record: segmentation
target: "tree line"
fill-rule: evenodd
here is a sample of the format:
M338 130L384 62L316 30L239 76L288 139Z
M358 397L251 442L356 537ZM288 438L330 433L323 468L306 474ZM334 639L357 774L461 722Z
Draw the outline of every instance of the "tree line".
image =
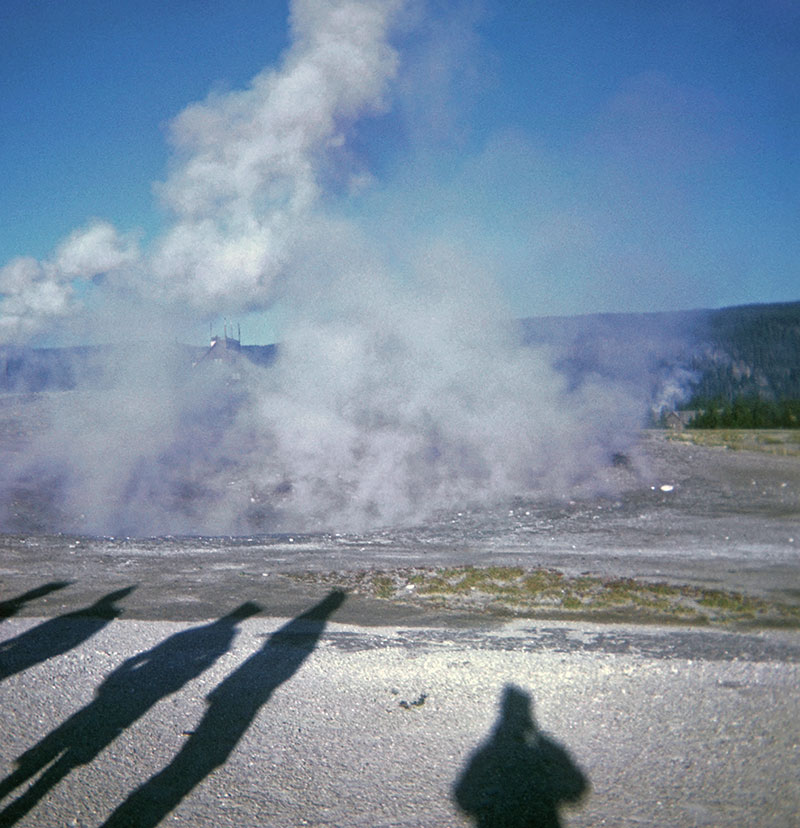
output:
M730 403L720 398L705 400L694 398L697 412L688 424L690 428L708 429L713 428L776 428L785 429L800 428L800 400L785 399L776 401L764 399L756 395L738 397Z

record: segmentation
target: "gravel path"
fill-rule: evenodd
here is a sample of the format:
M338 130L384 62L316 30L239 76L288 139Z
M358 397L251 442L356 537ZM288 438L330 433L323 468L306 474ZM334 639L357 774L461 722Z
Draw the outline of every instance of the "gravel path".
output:
M710 825L796 826L799 814L800 719L796 689L800 675L800 639L787 633L740 635L709 631L514 622L490 629L364 627L338 624L334 608L293 619L252 617L226 629L220 646L220 624L113 620L75 648L6 677L0 686L3 713L0 770L7 780L21 754L37 771L56 746L63 765L26 805L19 826L92 826L108 825L265 826L452 826L473 824L455 805L454 789L482 744L486 748L469 773L469 787L487 801L515 802L527 791L522 808L557 809L567 826ZM41 619L17 618L0 623L0 633L13 648L27 632L32 647ZM13 824L14 804L29 784L8 792L0 824ZM514 750L522 751L510 765L526 767L525 786L508 765ZM530 715L502 708L509 692Z

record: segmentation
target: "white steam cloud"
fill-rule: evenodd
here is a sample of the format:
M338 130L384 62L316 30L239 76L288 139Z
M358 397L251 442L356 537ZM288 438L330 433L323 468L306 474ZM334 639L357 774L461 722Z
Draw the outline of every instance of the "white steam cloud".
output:
M280 297L289 319L276 362L265 370L240 361L236 383L212 364L190 369L168 348L122 348L105 376L117 391L64 394L64 411L46 414L50 426L6 463L1 481L10 507L2 519L11 526L26 497L46 497L57 528L108 533L242 532L363 527L418 519L439 508L544 489L556 495L590 481L616 451L625 450L646 403L628 388L590 379L570 388L543 350L522 346L490 276L444 241L409 251L402 268L387 268L380 244L368 240L359 225L328 210L326 183L334 159L348 166L354 182L364 173L343 151L356 119L388 108L401 61L392 43L392 27L404 12L400 0L295 0L291 15L292 44L278 69L264 70L245 88L189 106L172 124L175 164L157 193L172 216L171 227L145 251L103 221L70 235L48 262L17 258L0 270L0 337L17 342L87 311L85 296L101 294L107 304L190 306L201 317L265 308Z
M223 95L212 94L206 101L188 106L171 124L171 137L176 151L171 175L157 189L174 222L146 255L105 221L73 233L46 263L25 258L13 261L0 270L0 333L6 342L40 334L60 318L81 312L82 306L75 289L76 281L107 277L110 289L138 290L146 300L188 303L200 313L213 314L265 307L274 300L275 284L291 264L294 247L320 197L319 175L329 153L344 144L346 130L359 117L386 107L388 84L397 71L398 57L388 41L390 26L401 4L389 0L341 0L337 2L301 0L293 4L291 24L294 41L279 70L267 69L254 78L247 89Z
M397 70L397 56L386 40L396 2L348 2L303 2L294 5L292 19L294 43L280 72L268 70L255 77L247 90L210 98L185 110L173 123L172 137L179 154L178 165L159 193L176 218L176 223L158 245L149 268L161 288L208 311L237 302L241 307L261 307L273 300L274 284L290 265L298 236L320 196L319 169L327 153L344 142L344 131L357 117L384 107L387 85Z

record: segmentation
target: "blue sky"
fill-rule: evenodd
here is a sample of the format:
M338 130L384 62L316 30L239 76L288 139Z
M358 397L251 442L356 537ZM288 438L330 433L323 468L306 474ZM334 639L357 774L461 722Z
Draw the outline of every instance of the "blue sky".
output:
M399 66L388 82L383 111L363 113L344 129L346 155L341 163L360 172L360 187L346 186L329 167L322 177L326 210L356 222L367 236L380 241L387 260L400 259L423 240L445 239L492 271L515 315L666 310L800 299L800 5L792 0L752 2L450 2L412 2L390 35ZM148 247L170 220L154 194L154 182L166 181L174 164L167 126L190 103L243 88L263 68L278 65L291 40L287 2L176 0L166 3L149 0L3 0L0 20L0 266L21 255L45 260L73 231L99 218Z

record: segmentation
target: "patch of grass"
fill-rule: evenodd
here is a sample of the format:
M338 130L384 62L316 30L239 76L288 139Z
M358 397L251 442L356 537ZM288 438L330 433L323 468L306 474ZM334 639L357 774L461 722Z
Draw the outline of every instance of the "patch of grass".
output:
M547 595L561 589L561 583L563 579L563 575L559 572L548 570L536 570L521 577L523 590L532 597L540 594Z
M335 585L350 591L397 603L435 606L443 609L529 617L578 617L587 619L668 623L800 627L800 606L776 603L734 592L660 582L650 583L631 578L605 578L588 575L572 577L555 570L492 566L486 567L467 567L399 569L388 572L371 572L296 575L290 576Z
M689 429L681 432L667 433L667 439L691 443L698 446L721 447L736 451L740 450L757 451L785 456L800 456L800 430L794 429L736 429L723 428L719 429Z
M520 578L525 573L522 567L512 567L490 566L482 570L486 577L494 579L501 579L510 580Z
M394 592L392 579L387 576L376 576L374 583L375 595L379 598L386 599L391 598Z

